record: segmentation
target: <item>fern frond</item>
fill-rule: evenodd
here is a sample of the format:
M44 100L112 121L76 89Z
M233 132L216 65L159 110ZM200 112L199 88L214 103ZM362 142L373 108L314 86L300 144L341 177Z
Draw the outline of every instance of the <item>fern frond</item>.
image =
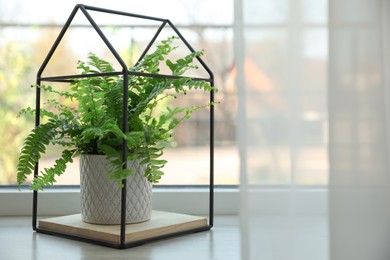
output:
M78 102L76 108L63 105L56 99L45 101L51 108L47 110L41 109L40 115L44 117L43 123L48 119L48 123L37 126L26 140L19 159L17 180L19 184L25 182L29 174L33 172L35 166L49 143L55 144L67 148L51 168L45 169L35 177L31 186L34 189L40 189L44 186L53 184L57 176L61 175L66 170L66 165L76 154L87 153L105 154L112 163L113 170L109 177L120 182L132 173L132 169L123 169L122 155L120 151L124 138L127 142L129 154L127 160L136 159L142 161L146 168L145 175L150 182L158 182L163 174L162 167L166 164L166 160L161 159L164 147L172 138L172 130L184 120L189 118L192 112L201 108L214 105L214 103L201 107L183 107L162 109L168 102L167 98L172 97L176 98L178 92L184 94L191 89L209 91L217 90L206 81L196 81L185 77L173 78L130 76L126 83L129 97L127 110L128 114L128 132L123 134L123 76L110 76L90 75L98 73L115 72L113 66L107 61L101 59L91 52L86 62L80 61L77 67L85 77L72 81L70 91L64 92L59 91L50 86L35 86L60 98ZM164 61L171 71L172 75L181 76L190 70L198 67L192 62L204 52L194 52L173 62L165 58L176 49L172 44L177 37L171 37L157 45L154 52L147 55L130 70L158 75L161 65ZM36 113L35 109L27 108L18 115L25 114L32 115Z
M49 111L45 111L44 109L41 109L41 114L42 116L46 116L50 118L59 118L59 115L65 116L68 120L73 120L77 111L76 109L63 104L54 99L49 99L43 104L47 104L51 106L56 109L57 109L58 113L54 113Z
M52 186L56 181L56 176L58 176L62 175L65 171L67 167L67 163L72 163L73 161L73 157L76 151L64 150L60 158L56 160L54 165L50 168L45 168L44 171L41 171L41 174L34 178L32 183L30 186L31 189L36 190L43 190L44 185L45 186Z
M115 121L109 118L102 118L105 120L102 120L93 126L89 126L84 129L80 134L80 140L84 143L89 143L92 141L101 140L109 138L114 138L118 141L116 143L120 145L121 141L122 140L126 138L126 136L118 126L115 122Z
M101 90L100 90L98 86L85 84L85 81L80 81L76 86L75 91L77 91L79 96L78 98L79 104L79 112L81 116L81 120L85 123L91 125L95 125L104 114L104 111L100 108L103 104L103 94Z
M160 61L163 61L165 56L171 52L173 50L177 48L173 46L172 47L172 42L178 37L170 37L166 40L161 41L161 44L157 45L155 50L154 52L150 54L145 56L133 69L137 71L146 71L153 74L158 74L159 70Z
M46 146L53 140L54 140L57 133L56 128L58 127L59 123L55 121L49 121L48 123L39 125L35 127L26 139L24 144L22 148L17 167L17 182L19 186L26 181L28 175L30 175L34 171L34 167L46 150Z
M104 99L106 110L107 117L110 118L115 119L118 123L119 126L122 127L122 120L123 112L122 114L123 106L123 80L119 80L113 87L108 90L104 97Z
M17 117L20 117L24 115L35 116L36 112L36 110L29 107L23 109L21 109L17 115ZM41 107L40 113L41 117L46 117L56 119L58 118L57 115L52 112L49 111L42 108Z
M122 153L114 148L108 145L102 145L101 148L106 156L106 158L110 163L111 168L110 166L108 177L111 180L116 180L121 187L121 181L131 175L134 171L133 169L123 169Z
M138 152L140 155L141 160L141 164L145 165L146 169L144 174L145 176L150 182L154 183L158 183L158 182L161 178L161 176L165 173L161 170L167 162L166 160L159 159L163 154L163 147L147 146L139 149Z
M53 93L59 95L57 96L61 96L72 99L76 97L76 95L77 94L66 91L67 92L60 91L53 89L53 87L49 85L37 85L34 87L40 88L45 91L49 93Z
M144 139L144 133L141 131L133 131L126 133L126 135L127 145L130 150L134 149L140 146Z
M191 69L195 69L199 68L197 66L192 64L193 60L197 57L201 57L204 53L203 51L199 51L197 52L193 52L189 54L183 58L179 59L174 63L170 60L166 60L166 64L170 69L172 73L172 75L179 76L183 75L185 72Z
M111 64L107 61L101 59L94 54L92 53L91 52L88 56L88 64L92 66L97 69L97 71L93 70L90 71L94 72L113 72L114 70L114 69Z

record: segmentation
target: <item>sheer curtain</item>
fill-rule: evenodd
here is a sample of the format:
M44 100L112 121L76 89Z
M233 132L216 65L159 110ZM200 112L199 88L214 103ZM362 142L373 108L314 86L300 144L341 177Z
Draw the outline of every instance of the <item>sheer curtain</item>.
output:
M236 0L235 13L235 46L239 100L238 129L238 138L241 160L241 182L242 258L268 260L278 259L295 260L326 260L328 255L326 205L326 187L328 176L327 143L326 69L327 63L327 2L307 0Z
M239 100L238 117L238 138L241 162L241 196L242 258L268 260L390 260L390 216L389 139L387 135L390 126L388 121L390 72L390 0L235 0L235 46Z
M329 149L330 161L329 196L330 237L331 259L338 260L350 259L361 260L390 260L390 201L389 132L390 42L390 2L386 0L331 0L329 6L330 22L329 31L330 35L329 80L329 124L330 142Z

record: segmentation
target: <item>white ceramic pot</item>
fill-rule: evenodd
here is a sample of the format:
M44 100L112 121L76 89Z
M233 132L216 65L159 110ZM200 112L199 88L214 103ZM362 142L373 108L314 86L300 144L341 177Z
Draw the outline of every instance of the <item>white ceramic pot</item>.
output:
M108 172L110 165L104 155L91 155L83 154L80 158L80 179L81 201L81 215L84 222L96 224L121 224L121 190L117 182L108 179ZM126 223L134 223L143 222L149 220L151 216L152 204L152 186L145 176L143 167L136 161L128 161L128 168L133 168L136 172L127 178Z

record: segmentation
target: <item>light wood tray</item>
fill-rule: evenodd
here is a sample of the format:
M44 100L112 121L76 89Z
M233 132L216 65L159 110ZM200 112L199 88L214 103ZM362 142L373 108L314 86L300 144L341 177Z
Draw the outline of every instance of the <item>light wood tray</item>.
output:
M207 222L207 218L203 217L182 214L159 211L153 211L151 219L146 222L126 225L125 243L130 243L147 239L188 231L193 229L204 228L208 226ZM120 225L96 225L83 222L80 214L71 215L39 220L39 228L49 231L74 236L102 241L116 244L120 243Z

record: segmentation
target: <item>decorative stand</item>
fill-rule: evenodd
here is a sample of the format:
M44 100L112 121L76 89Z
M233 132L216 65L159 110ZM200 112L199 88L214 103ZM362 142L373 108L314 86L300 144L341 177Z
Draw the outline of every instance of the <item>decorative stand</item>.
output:
M103 76L123 76L123 107L127 108L128 102L127 82L129 76L135 76L169 78L183 78L178 76L145 73L129 71L128 67L89 13L90 11L162 22L139 59L140 60L145 56L165 26L169 25L184 44L192 52L196 52L178 30L168 19L164 19L99 8L80 4L76 5L37 73L37 85L41 85L41 82L61 82L70 83L74 79L79 78ZM42 233L64 237L120 249L137 246L147 242L211 229L213 225L214 191L214 92L210 91L210 168L209 191L209 217L207 218L167 212L153 211L151 220L143 223L125 225L126 213L126 180L122 181L123 187L121 191L121 225L95 225L82 222L79 214L40 220L37 226L38 191L33 191L33 209L32 220L33 230ZM91 27L95 30L121 66L123 71L107 73L46 77L42 77L42 74L68 29L78 11L82 12L89 22ZM196 58L208 74L210 78L192 78L193 80L209 82L212 87L214 83L214 75L201 58ZM36 88L36 115L35 122L37 127L40 123L40 109L41 97L40 88ZM128 119L127 110L123 109L123 131L128 132ZM126 140L123 140L122 158L127 158L127 147ZM34 173L34 177L38 176L39 168L37 163Z

